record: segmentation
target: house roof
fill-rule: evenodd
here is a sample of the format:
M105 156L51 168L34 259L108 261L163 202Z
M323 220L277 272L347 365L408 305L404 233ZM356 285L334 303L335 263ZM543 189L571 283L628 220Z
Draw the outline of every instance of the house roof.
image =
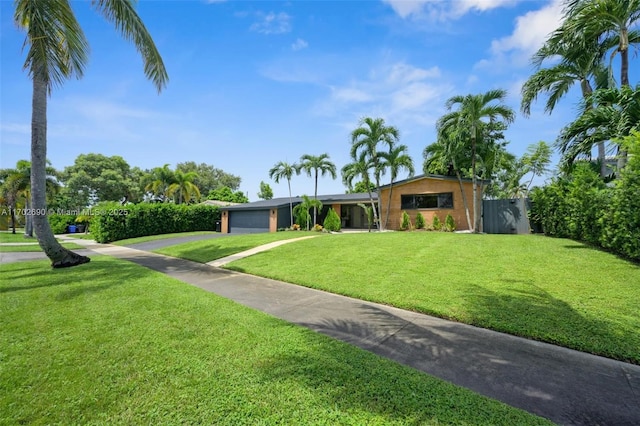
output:
M269 200L262 200L254 202L241 204L230 206L223 206L219 208L222 210L263 210L288 206L290 201L289 197L282 197ZM366 202L370 200L368 193L352 193L350 194L318 195L318 199L325 205L338 203L345 204L353 204L361 202ZM303 197L292 197L291 201L294 205L303 202ZM377 193L372 193L373 200L377 200Z

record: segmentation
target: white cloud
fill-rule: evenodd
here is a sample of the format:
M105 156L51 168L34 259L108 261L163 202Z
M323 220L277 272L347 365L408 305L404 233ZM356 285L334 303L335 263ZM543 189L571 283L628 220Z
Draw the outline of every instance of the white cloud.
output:
M520 0L457 0L453 1L431 0L381 0L387 4L403 19L414 18L426 18L432 20L440 20L457 19L473 10L482 12L501 7L510 6Z
M523 15L516 18L515 27L511 35L491 41L491 58L483 60L475 65L479 68L500 65L500 67L512 65L519 66L526 65L531 57L544 43L549 34L559 27L562 21L562 0L552 0L539 10L530 11Z
M303 39L299 38L291 45L292 50L297 51L304 49L308 47L308 43Z
M266 14L262 12L255 13L260 20L251 25L250 30L265 34L283 34L291 31L290 15L284 12L274 13L273 11Z

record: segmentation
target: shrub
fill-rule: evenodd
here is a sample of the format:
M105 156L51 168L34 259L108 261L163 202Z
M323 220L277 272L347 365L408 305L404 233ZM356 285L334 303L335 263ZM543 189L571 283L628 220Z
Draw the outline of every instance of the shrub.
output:
M400 229L403 230L407 230L411 228L411 224L410 217L406 211L403 211L401 220Z
M425 222L424 216L420 213L422 212L418 212L416 216L415 223L416 230L417 229L421 229L425 228L426 223Z
M72 215L56 214L50 214L48 218L49 223L54 234L63 234L67 232L67 226L75 224L76 216Z
M220 212L218 206L198 205L178 205L165 203L155 204L145 203L123 206L118 203L101 203L92 210L93 218L91 224L91 232L97 242L105 243L123 239L151 235L182 232L215 230L215 222L220 219Z
M341 227L341 222L340 218L334 209L330 208L326 217L323 224L325 229L334 232L340 231Z
M320 232L323 230L323 226L319 224L316 224L315 226L314 224L313 231Z
M455 231L455 222L451 214L447 214L447 216L445 218L444 226L444 230L448 232L452 232Z
M293 224L290 229L295 231L299 231L300 229L300 225L296 223L297 224Z
M433 230L438 231L442 230L442 224L439 218L435 213L433 217L432 226Z

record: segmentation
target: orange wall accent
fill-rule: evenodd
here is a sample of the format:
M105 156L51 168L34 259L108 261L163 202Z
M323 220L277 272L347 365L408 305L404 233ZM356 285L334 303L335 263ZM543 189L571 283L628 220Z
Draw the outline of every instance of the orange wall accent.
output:
M221 222L221 232L224 233L228 233L229 231L229 221L228 212L226 211L222 211Z
M277 213L278 213L277 209L273 208L271 210L270 208L269 227L269 232L277 232Z

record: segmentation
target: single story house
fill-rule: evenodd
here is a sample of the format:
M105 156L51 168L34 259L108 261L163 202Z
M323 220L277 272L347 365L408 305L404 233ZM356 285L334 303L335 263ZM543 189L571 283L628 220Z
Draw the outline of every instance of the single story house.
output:
M418 212L422 213L427 223L431 223L435 214L443 221L447 214L451 214L456 224L456 229L463 230L468 229L460 183L456 177L436 175L420 175L381 187L380 195L383 221L389 213L387 229L399 230L403 211L409 214L413 224ZM274 199L221 207L221 232L229 233L275 232L279 229L290 226L290 209L288 196ZM318 212L317 223L322 224L330 208L334 209L341 218L343 228L352 229L368 229L368 224L365 210L357 205L363 203L367 205L370 201L368 193L357 193L355 194L320 195L317 197L323 204L322 212ZM463 179L462 187L472 218L472 184L470 179ZM302 197L292 197L293 207L302 202ZM377 201L377 193L372 193L373 198ZM482 195L478 193L478 198L481 203Z

